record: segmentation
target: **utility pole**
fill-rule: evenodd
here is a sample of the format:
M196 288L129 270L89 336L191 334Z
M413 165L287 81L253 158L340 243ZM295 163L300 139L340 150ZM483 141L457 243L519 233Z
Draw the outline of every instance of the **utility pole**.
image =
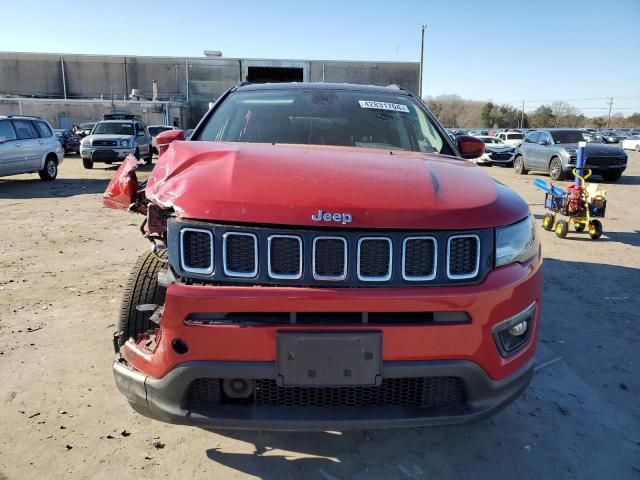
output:
M611 111L613 103L613 97L610 97L610 99L608 103L609 107L608 117L607 124L607 128L609 128L610 124L611 115Z
M526 101L522 100L522 106L521 117L520 128L523 129L524 127L524 106L525 102Z
M423 72L424 50L424 35L426 28L427 30L427 25L421 25L421 42L420 59L419 76L419 80L418 91L420 99L422 99L422 94Z

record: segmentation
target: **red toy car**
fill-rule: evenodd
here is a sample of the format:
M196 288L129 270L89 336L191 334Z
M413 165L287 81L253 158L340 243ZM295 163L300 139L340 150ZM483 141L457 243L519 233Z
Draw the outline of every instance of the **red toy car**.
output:
M168 422L219 428L332 430L463 423L487 417L517 398L531 380L541 306L541 253L535 225L525 201L466 159L483 155L482 141L462 135L453 142L421 101L410 92L394 87L309 83L241 85L225 93L205 116L187 142L180 130L158 135L159 160L145 185L139 185L135 173L137 163L132 156L121 166L105 192L104 205L145 214L142 230L154 247L138 261L126 289L114 343L118 355L113 365L117 386L139 413Z

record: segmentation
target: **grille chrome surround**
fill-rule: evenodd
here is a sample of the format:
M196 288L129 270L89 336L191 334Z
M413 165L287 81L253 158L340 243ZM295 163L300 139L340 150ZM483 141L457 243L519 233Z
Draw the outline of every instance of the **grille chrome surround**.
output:
M228 232L224 234L222 239L223 243L223 268L225 275L230 277L251 278L257 276L258 270L258 240L256 235L252 233L237 232ZM227 268L228 262L228 242L230 238L236 236L250 237L253 239L254 249L254 268L251 272L235 271Z
M314 279L322 281L341 281L346 279L348 270L347 266L348 264L348 253L347 242L344 237L336 236L318 236L313 239L312 248L312 270ZM318 242L323 240L334 240L341 241L344 247L343 252L344 259L343 266L343 273L340 275L324 275L318 274L316 269L317 265L317 246Z
M357 243L357 276L360 281L386 281L391 280L393 264L393 246L390 238L386 237L378 237L371 236L360 238ZM388 245L388 266L387 273L382 276L370 276L362 275L361 271L362 259L362 244L368 241L385 241Z
M404 238L402 245L402 276L405 281L430 281L435 279L437 274L438 256L438 243L436 238L432 236L412 236ZM424 276L412 276L406 274L406 262L407 258L406 251L407 243L414 240L427 240L433 242L433 268L431 274Z
M214 273L214 249L214 235L210 230L195 228L191 228L187 227L182 229L180 232L180 257L181 267L186 271L192 273L208 275ZM185 257L184 238L185 234L191 232L208 234L210 241L210 263L208 268L197 268L189 267L186 262Z
M302 240L299 236L293 235L276 234L268 236L268 271L269 277L276 279L283 279L296 280L302 278L303 268L303 251ZM292 239L298 241L299 251L299 265L297 274L280 274L272 272L272 241L279 238Z
M476 277L479 272L481 250L480 246L481 244L479 236L475 234L462 234L458 235L453 235L448 237L447 244L447 277L453 280L468 279ZM456 239L460 239L461 238L471 238L475 239L476 245L476 261L474 270L468 273L462 274L455 274L451 273L451 242Z

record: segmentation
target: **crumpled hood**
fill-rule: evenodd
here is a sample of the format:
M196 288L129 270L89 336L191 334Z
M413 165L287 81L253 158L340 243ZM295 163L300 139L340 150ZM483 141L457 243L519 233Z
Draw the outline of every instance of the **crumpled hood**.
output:
M411 152L345 147L199 142L178 142L173 143L159 160L148 180L145 192L147 199L165 208L174 208L177 217L231 223L275 224L296 226L409 229L472 229L510 224L525 217L529 211L526 203L512 191L491 179L481 168L459 158ZM320 209L324 213L351 215L351 222L313 220Z

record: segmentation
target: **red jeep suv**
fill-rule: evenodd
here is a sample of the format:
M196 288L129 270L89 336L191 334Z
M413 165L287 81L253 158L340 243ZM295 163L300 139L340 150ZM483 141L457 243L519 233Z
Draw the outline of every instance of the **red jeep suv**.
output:
M146 183L138 183L135 172L138 163L132 156L119 168L104 196L104 206L143 213L142 233L152 242L152 250L139 259L126 288L114 345L118 354L113 366L117 387L139 413L167 422L207 427L274 430L371 428L464 423L491 415L520 395L531 379L541 308L541 254L535 223L524 200L468 160L484 153L482 141L462 135L453 141L416 95L400 88L339 84L242 84L225 93L200 122L188 142L177 129L158 135L159 160Z

